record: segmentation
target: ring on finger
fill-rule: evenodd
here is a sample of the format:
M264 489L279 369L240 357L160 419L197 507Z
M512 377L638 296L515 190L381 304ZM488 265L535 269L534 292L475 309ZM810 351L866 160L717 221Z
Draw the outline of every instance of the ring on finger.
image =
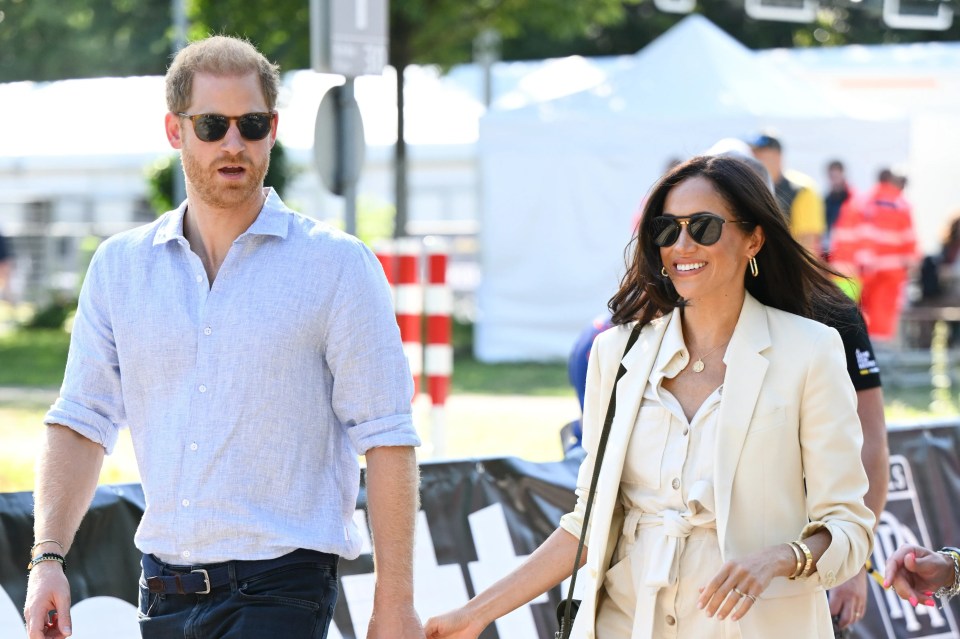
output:
M757 600L756 596L752 595L752 594L741 591L739 589L735 588L733 589L738 595L749 598L754 604Z

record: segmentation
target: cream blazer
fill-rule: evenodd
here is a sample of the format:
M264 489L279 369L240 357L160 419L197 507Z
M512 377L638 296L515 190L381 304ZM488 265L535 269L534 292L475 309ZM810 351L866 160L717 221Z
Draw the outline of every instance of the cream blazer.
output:
M856 410L856 395L848 376L842 343L836 331L816 322L763 305L748 293L724 358L726 364L714 465L714 487L719 545L725 561L806 536L824 527L832 534L832 542L817 564L817 572L806 580L775 578L740 624L743 639L834 638L825 590L858 574L872 549L874 516L862 501L869 484L861 460L862 433ZM598 593L621 531L623 515L618 494L624 459L642 396L670 315L647 324L623 363L627 371L617 387L617 407L601 469L589 526L584 598L572 630L572 639L594 639ZM564 517L560 526L577 536L609 396L632 325L607 330L595 341L589 362L584 412L583 442L588 454L578 474L578 509Z

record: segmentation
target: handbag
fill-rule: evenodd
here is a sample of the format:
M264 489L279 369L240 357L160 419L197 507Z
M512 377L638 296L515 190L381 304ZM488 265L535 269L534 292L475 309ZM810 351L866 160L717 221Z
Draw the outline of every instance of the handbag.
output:
M602 462L616 409L616 389L621 378L627 371L621 362L638 339L642 326L638 323L633 329L625 347L611 393L609 403L600 437L590 486L584 513L584 517L569 588L565 600L558 604L556 612L558 621L559 629L555 634L555 639L568 639L572 629L572 625L582 601L573 598L573 593L585 543L585 539Z

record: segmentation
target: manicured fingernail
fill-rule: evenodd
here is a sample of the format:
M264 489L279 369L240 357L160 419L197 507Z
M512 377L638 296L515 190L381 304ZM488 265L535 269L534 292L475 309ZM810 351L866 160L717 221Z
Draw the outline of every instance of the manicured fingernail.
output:
M924 603L924 605L928 606L932 606L931 607L936 605L934 600L932 598L928 598Z
M934 594L933 591L925 591L924 593L927 597L931 597Z
M919 602L916 596L911 595L909 599L910 604L913 606L917 606Z
M888 589L890 586L890 581L887 579L885 579L883 583L883 588Z

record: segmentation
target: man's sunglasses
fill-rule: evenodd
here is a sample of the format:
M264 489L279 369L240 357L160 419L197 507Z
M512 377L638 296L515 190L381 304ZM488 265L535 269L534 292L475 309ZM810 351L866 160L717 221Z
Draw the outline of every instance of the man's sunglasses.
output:
M713 245L720 239L724 223L728 222L738 224L751 224L747 222L734 220L727 220L717 215L709 213L697 213L687 217L677 217L657 216L651 220L652 235L654 244L659 247L669 247L676 243L679 238L682 226L686 226L688 233L692 239L700 245L707 246Z
M238 116L226 116L218 114L198 114L194 115L178 112L177 115L190 119L193 124L195 135L204 142L212 142L220 140L226 135L232 122L236 121L238 130L243 138L250 141L256 141L264 139L270 132L272 122L276 114L271 112L259 112L249 113Z

